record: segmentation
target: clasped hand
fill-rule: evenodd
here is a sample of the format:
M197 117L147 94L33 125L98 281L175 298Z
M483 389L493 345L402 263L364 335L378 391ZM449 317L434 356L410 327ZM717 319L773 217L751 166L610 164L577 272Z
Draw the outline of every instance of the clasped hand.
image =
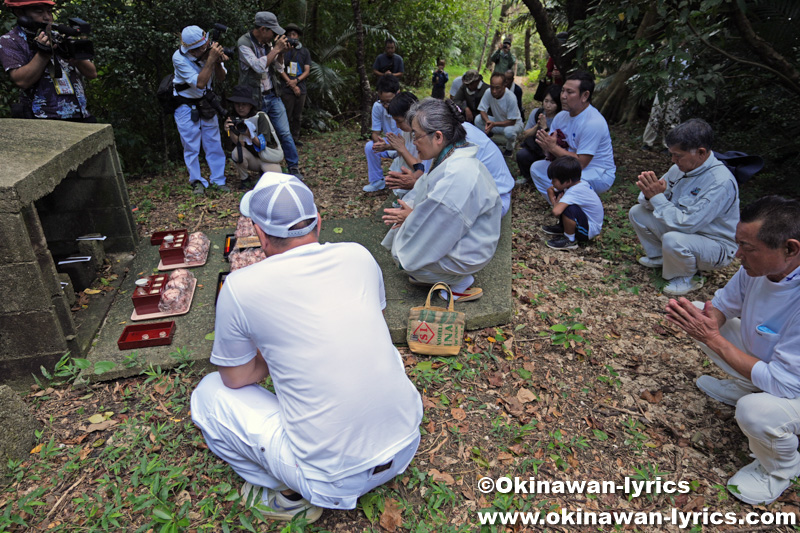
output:
M666 182L663 180L658 178L654 172L650 171L645 171L640 174L637 179L636 185L642 192L647 200L650 200L653 196L666 192Z

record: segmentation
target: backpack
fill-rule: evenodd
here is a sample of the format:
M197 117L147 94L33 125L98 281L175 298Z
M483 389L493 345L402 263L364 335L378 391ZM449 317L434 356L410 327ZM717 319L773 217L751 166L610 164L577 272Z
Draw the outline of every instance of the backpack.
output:
M180 104L181 105L180 99L175 97L173 92L175 88L174 81L174 73L170 73L163 78L159 84L156 93L157 98L163 113L172 115ZM184 90L191 85L184 83L178 86L178 90Z
M164 114L173 114L177 106L173 98L174 82L174 73L170 73L160 81L156 94L159 104Z
M752 155L737 151L730 151L722 153L714 151L715 157L725 165L731 172L734 176L738 184L740 185L748 181L765 166L764 160L760 156Z

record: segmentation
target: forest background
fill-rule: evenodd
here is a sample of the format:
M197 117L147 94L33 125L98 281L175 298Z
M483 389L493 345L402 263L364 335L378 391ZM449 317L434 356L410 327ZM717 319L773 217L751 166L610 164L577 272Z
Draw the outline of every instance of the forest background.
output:
M302 41L311 53L313 62L304 127L322 132L358 120L365 129L371 97L371 65L387 37L395 38L405 63L404 85L427 88L437 58L445 58L452 73L487 65L489 56L504 36L513 36L512 50L518 58L517 74L537 84L549 53L565 73L579 67L594 71L599 81L594 103L612 124L631 122L646 116L653 98L672 79L674 94L685 101L684 115L706 118L718 132L725 131L723 150L738 149L761 155L778 171L776 179L793 179L800 154L800 3L790 0L522 0L405 0L399 3L386 0L313 0L297 1L213 0L206 2L186 0L60 0L56 13L59 23L74 15L91 22L99 77L88 85L90 109L101 122L112 123L126 175L157 172L169 160L180 160L180 143L171 117L162 115L154 94L161 78L172 70L171 56L178 44L180 29L193 23L207 29L220 22L228 27L221 44L234 47L236 39L250 28L255 11L274 11L282 24L293 22L306 29ZM0 78L0 116L6 116L18 93L6 75ZM218 94L229 94L238 77L236 58L231 58L228 79L215 88ZM0 30L7 31L15 24L11 11L0 10ZM562 46L556 38L558 31L570 31L569 40Z

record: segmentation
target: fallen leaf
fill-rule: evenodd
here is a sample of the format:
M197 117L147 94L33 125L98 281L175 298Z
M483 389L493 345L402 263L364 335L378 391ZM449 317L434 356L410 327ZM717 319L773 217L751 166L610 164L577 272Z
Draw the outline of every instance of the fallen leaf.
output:
M487 379L489 383L492 387L501 387L503 384L503 378L501 373L496 372L490 375L489 375Z
M465 419L466 415L465 411L461 408L456 407L451 409L451 414L455 420L456 420L460 421Z
M215 333L213 330L212 332L204 336L205 340L212 341L216 340L215 339Z
M30 451L30 454L35 454L40 452L43 446L41 443L36 446Z
M640 394L640 398L645 400L652 404L660 403L663 397L663 394L661 390L657 390L652 392L647 390L643 390Z
M500 452L497 457L499 461L504 462L509 462L513 460L513 455L507 452Z
M88 421L92 424L98 424L106 420L106 417L102 414L98 413L88 418Z
M84 290L84 293L87 294L93 295L98 294L102 291L98 289L90 289L88 288Z
M523 404L532 402L536 399L535 395L529 390L525 388L521 388L517 393L516 397L519 402Z
M103 422L91 424L83 430L87 433L90 433L96 431L103 431L117 424L119 422L115 420L104 420Z
M379 521L380 526L390 533L394 532L402 523L402 516L396 500L389 498L384 501L384 510Z
M333 232L337 234L339 234L343 233L343 228L339 227L335 227L334 229L333 227Z
M454 478L449 474L441 472L435 469L431 469L428 473L430 475L433 482L440 482L444 483L449 486L454 484L455 482Z

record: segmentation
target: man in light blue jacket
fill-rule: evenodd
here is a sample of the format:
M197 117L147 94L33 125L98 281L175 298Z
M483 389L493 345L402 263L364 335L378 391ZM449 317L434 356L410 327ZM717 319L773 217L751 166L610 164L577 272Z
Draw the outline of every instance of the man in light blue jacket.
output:
M700 119L692 119L670 130L666 140L674 164L660 180L652 170L641 173L636 184L641 191L637 204L630 209L629 218L646 255L638 259L641 265L651 268L663 267L662 277L670 282L662 291L670 295L684 295L703 286L701 279L695 277L698 271L716 269L729 265L736 251L734 236L739 217L739 199L737 182L725 165L715 157L712 151L713 131L707 123Z

